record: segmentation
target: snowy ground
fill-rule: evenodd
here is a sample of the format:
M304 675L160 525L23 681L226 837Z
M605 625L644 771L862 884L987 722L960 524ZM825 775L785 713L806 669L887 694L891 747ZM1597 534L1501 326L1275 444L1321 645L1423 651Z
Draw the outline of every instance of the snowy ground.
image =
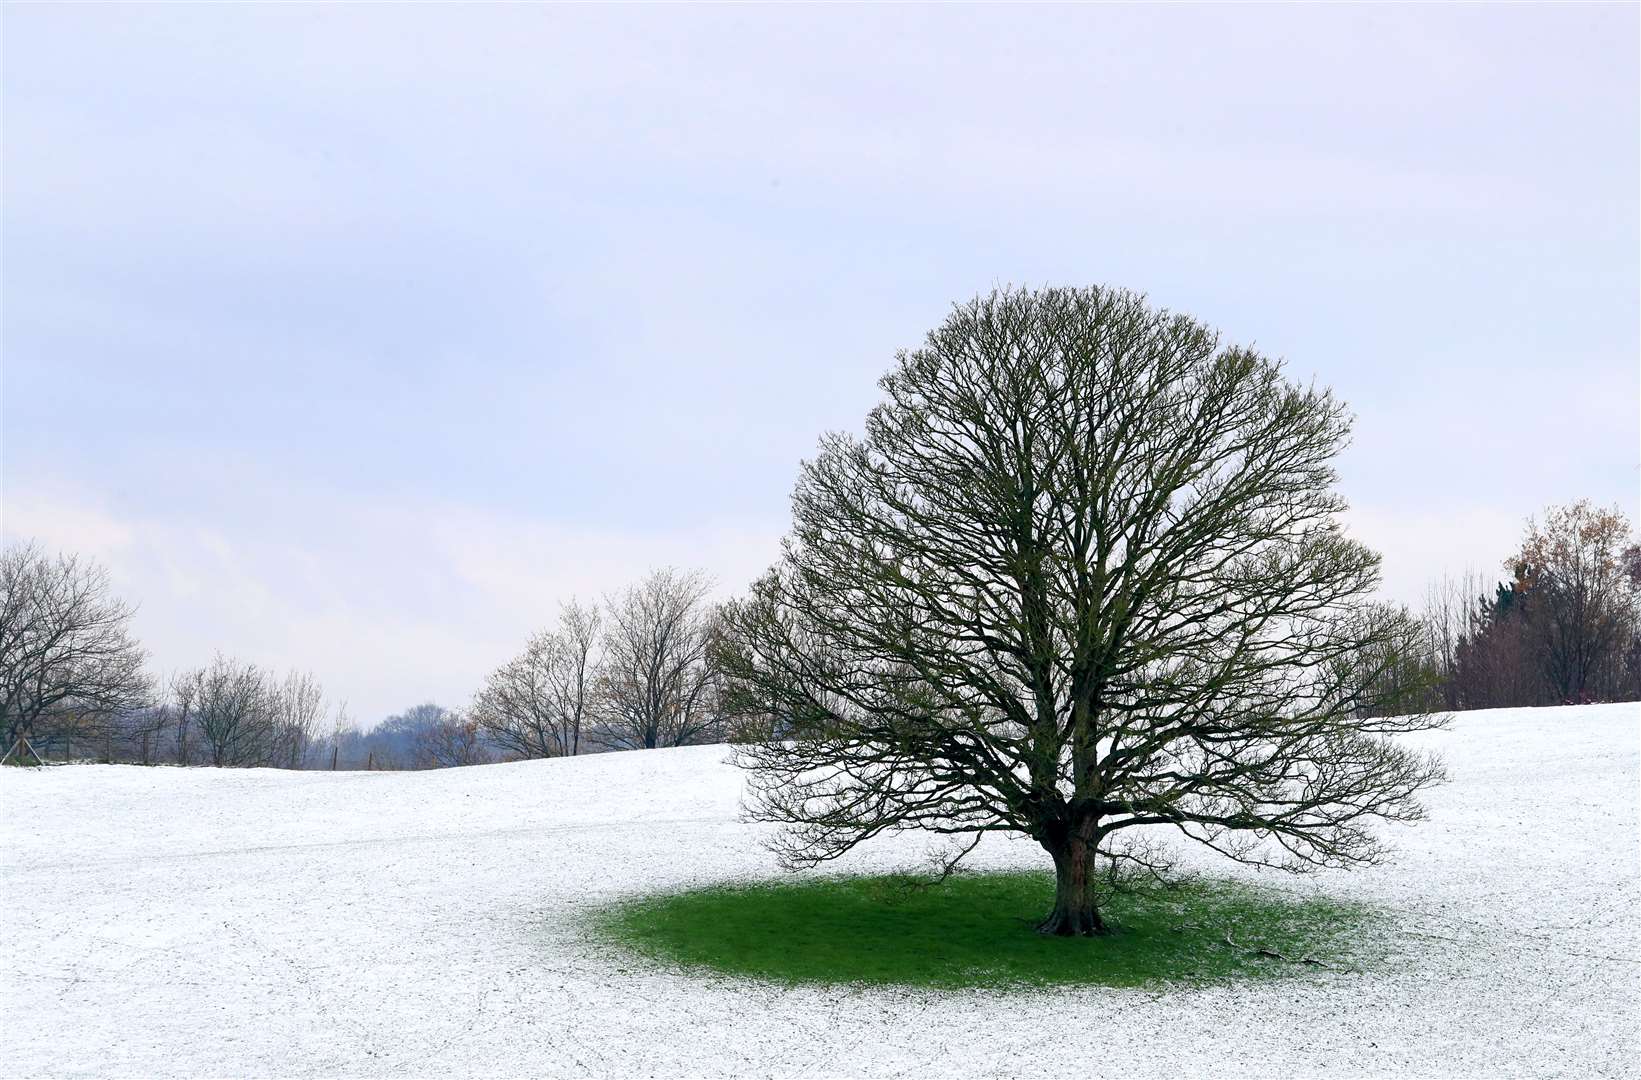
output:
M978 994L780 988L659 972L589 939L580 920L588 906L631 891L774 873L753 829L736 822L740 780L714 747L420 773L327 774L76 766L0 774L0 882L7 941L0 967L0 1074L124 1076L639 1076L704 1075L1375 1076L1641 1075L1641 867L1638 863L1641 705L1465 713L1451 730L1423 737L1447 756L1453 781L1431 795L1431 821L1396 833L1395 861L1372 871L1326 876L1309 887L1373 901L1396 911L1396 957L1368 976L1324 973L1229 989ZM895 842L868 852L857 867L904 865L920 846ZM1032 849L1000 842L982 850L983 862L1036 864Z

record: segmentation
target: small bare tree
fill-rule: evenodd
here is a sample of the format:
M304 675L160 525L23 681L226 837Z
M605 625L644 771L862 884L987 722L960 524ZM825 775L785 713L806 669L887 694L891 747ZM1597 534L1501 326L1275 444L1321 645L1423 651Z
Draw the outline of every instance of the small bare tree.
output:
M311 674L291 671L283 682L271 688L271 698L275 763L290 769L304 768L325 714L324 695L321 687Z
M191 738L194 734L196 717L195 708L197 689L196 671L183 671L172 674L169 685L169 700L164 707L172 722L177 764L184 766L192 764L192 747Z
M132 637L129 626L134 609L112 596L106 570L72 555L48 556L33 544L7 548L0 556L0 728L5 734L5 754L28 747L38 727L58 723L66 726L105 725L121 714L146 704L151 685L143 670L145 653Z
M1484 589L1482 578L1472 570L1466 570L1462 576L1445 575L1428 586L1421 617L1429 662L1439 677L1438 689L1445 709L1460 708L1458 669L1460 651L1469 632L1474 606Z
M607 602L608 626L603 638L604 664L599 686L599 740L617 749L644 749L717 741L723 731L707 650L715 632L716 613L705 602L710 583L701 573L663 569Z
M881 380L887 399L869 414L863 439L831 434L801 471L783 561L728 610L715 656L732 714L775 719L775 738L743 747L755 818L785 825L778 851L794 867L830 859L887 830L918 829L963 836L1003 830L1035 838L1055 865L1055 903L1039 928L1051 935L1099 934L1102 867L1149 857L1125 841L1146 825L1171 829L1238 860L1295 869L1373 863L1383 852L1370 824L1422 816L1416 794L1443 775L1439 764L1389 737L1436 724L1432 716L1372 717L1388 665L1417 652L1420 631L1407 614L1372 603L1380 559L1342 533L1332 462L1348 438L1347 412L1328 392L1289 383L1279 365L1124 291L1097 288L999 292L961 306Z
M218 655L211 665L183 673L178 681L179 727L185 741L188 731L198 732L213 766L249 767L274 764L277 740L278 693L269 675L256 665Z
M345 700L338 703L333 713L329 732L327 737L328 755L325 766L334 769L339 764L342 743L357 734Z
M471 719L504 751L525 758L573 756L581 750L583 731L592 708L594 687L599 681L597 649L601 619L598 611L573 601L563 607L557 627L532 636L523 653L491 673L471 708Z

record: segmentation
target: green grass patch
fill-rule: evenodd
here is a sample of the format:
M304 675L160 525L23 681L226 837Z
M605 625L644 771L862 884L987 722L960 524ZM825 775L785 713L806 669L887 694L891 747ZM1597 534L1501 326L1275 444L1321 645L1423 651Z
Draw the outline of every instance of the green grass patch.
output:
M1196 879L1171 887L1152 886L1119 896L1101 910L1113 933L1099 938L1047 938L1033 927L1052 905L1053 877L1036 873L957 874L938 886L916 889L897 877L800 877L776 882L721 886L638 898L605 909L596 916L597 929L608 938L655 961L695 970L785 983L893 985L940 988L1082 985L1125 987L1222 983L1361 967L1371 940L1372 910L1336 900L1296 897L1243 884Z

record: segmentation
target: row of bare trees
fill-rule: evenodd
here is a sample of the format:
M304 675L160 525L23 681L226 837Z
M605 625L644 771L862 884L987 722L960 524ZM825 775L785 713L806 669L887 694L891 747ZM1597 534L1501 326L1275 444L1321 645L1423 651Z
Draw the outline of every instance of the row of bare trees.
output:
M708 601L709 580L700 572L663 569L596 605L572 601L562 606L556 623L531 635L520 653L490 672L465 714L424 702L363 731L339 730L333 734L333 759L346 768L424 769L722 741L727 735L707 653L718 627L717 611Z
M321 686L309 675L293 671L283 677L250 663L219 656L209 665L183 672L170 681L168 699L149 711L147 721L157 737L171 737L175 761L180 764L207 764L222 767L262 767L301 768L317 763L322 725L328 715Z
M130 631L133 608L113 595L106 570L74 555L51 556L32 544L8 548L0 559L0 747L12 759L96 757L101 760L243 767L438 768L505 760L573 755L591 750L654 748L720 740L724 734L706 654L717 624L717 612L707 601L709 582L701 573L663 569L597 605L569 603L555 625L534 635L520 654L491 673L465 714L424 702L361 732L348 722L343 707L328 708L321 685L300 671L283 674L220 654L211 663L157 680L146 672L146 654Z
M234 658L218 656L208 665L179 672L167 680L147 682L148 695L139 706L109 713L69 708L32 724L28 736L35 754L66 759L89 757L110 762L251 767L308 768L325 763L329 715L321 686L311 675L294 671L283 675Z
M533 636L520 654L491 673L472 705L471 718L482 733L510 757L533 758L577 755L587 749L643 749L720 741L726 736L707 653L718 624L716 609L707 603L709 581L699 573L664 568L595 607L572 602L564 606L556 625Z
M145 670L146 655L129 630L133 608L112 595L106 570L73 554L53 556L26 544L0 555L0 728L10 757L93 755L107 760L227 766L429 768L721 741L730 735L708 652L721 631L720 612L707 601L709 582L701 573L664 569L595 605L567 603L555 624L533 635L519 654L490 673L465 715L425 702L362 732L351 727L342 708L328 709L319 683L300 671L283 674L221 655L209 664L156 681ZM1451 710L1641 699L1641 550L1622 511L1581 502L1551 509L1529 525L1501 583L1488 583L1474 572L1433 583L1423 608L1421 644L1378 659L1380 711Z
M465 714L424 702L363 731L337 729L332 735L332 760L345 768L425 769L576 755L588 752L643 749L722 741L728 736L707 654L718 627L717 609L708 602L709 580L700 572L663 569L596 605L572 601L562 606L556 623L531 635L522 651L490 673Z
M326 711L322 689L310 675L294 672L282 677L255 665L219 656L210 664L157 682L146 670L146 654L130 630L134 608L113 595L106 569L72 554L50 555L34 544L9 547L0 556L0 707L7 758L38 761L44 751L72 758L77 745L85 754L109 760L298 767L310 762Z

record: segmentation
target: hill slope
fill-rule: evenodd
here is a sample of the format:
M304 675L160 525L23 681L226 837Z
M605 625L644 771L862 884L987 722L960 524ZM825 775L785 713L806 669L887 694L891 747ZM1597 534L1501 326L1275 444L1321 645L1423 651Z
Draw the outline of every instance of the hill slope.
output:
M692 748L422 773L301 773L86 766L0 772L0 878L9 931L0 973L7 1075L892 1075L1384 1075L1626 1074L1641 1057L1641 869L1637 863L1640 705L1462 713L1451 730L1421 738L1447 755L1453 782L1431 794L1431 821L1395 832L1395 860L1371 871L1273 883L1363 898L1396 909L1396 963L1370 975L1326 974L1247 987L1154 992L1098 990L995 996L778 987L697 980L649 968L587 938L580 917L587 905L628 892L775 873L754 829L736 821L741 782L720 748ZM905 836L861 854L850 868L887 868L918 858L922 842ZM1042 855L1029 845L987 841L980 862L1036 866Z

